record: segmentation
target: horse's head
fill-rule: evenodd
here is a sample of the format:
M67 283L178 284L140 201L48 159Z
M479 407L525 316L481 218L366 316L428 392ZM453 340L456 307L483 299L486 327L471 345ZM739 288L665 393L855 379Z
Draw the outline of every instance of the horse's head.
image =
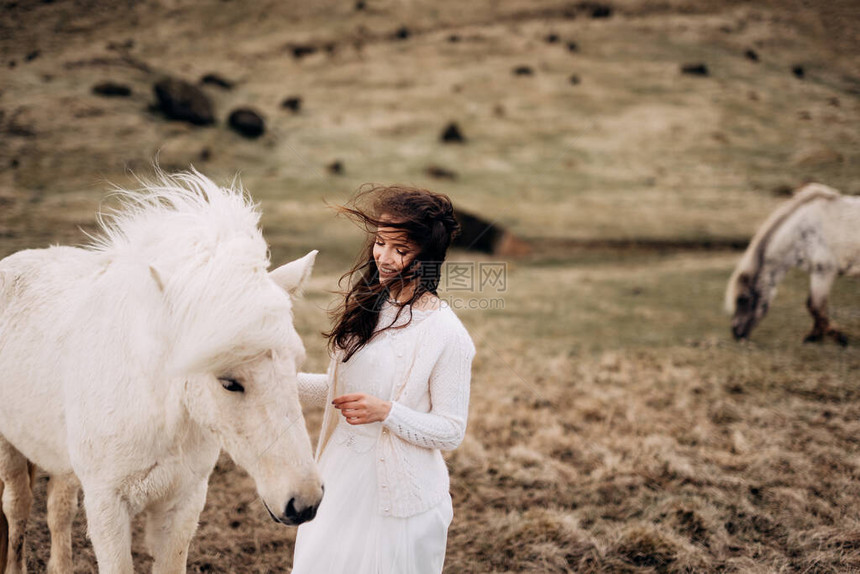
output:
M243 312L252 312L255 304L268 297L281 297L287 303L280 316L266 319L281 323L275 331L280 334L277 342L253 354L253 347L238 337L237 344L242 348L223 351L219 357L209 360L208 372L188 378L185 384L185 401L192 418L200 425L218 436L223 446L236 462L254 478L260 497L273 519L283 524L296 525L314 518L324 490L313 459L310 441L298 397L297 371L305 356L305 350L293 325L289 303L290 295L298 292L309 275L316 252L313 252L264 276L269 288L249 295L258 300L249 302Z
M769 298L757 283L756 279L747 272L741 272L734 281L732 296L730 300L729 309L732 313L731 331L736 340L746 339L754 327L761 321L768 311L769 303Z

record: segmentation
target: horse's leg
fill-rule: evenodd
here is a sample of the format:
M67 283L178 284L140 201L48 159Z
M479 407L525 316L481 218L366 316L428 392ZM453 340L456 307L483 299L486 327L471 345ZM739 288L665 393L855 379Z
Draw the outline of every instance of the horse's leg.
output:
M0 480L0 574L5 574L8 555L8 545L9 525L2 507L2 499L4 488L4 484L2 480Z
M25 549L24 543L27 523L33 498L31 486L31 468L27 459L14 447L2 437L0 437L0 479L4 484L2 496L2 503L8 526L8 545L6 565L6 574L22 574L26 572Z
M71 529L73 521L78 508L78 494L80 486L76 477L72 474L53 476L49 479L47 493L47 520L51 535L51 551L47 569L48 574L64 574L73 572Z
M817 342L823 340L825 336L830 336L843 346L847 344L847 337L837 329L835 325L830 322L828 312L828 298L830 290L838 273L828 268L814 270L811 275L810 282L810 292L807 302L807 307L814 320L813 328L809 334L805 337L804 342Z
M99 485L92 487L84 481L84 505L88 526L88 533L94 549L100 574L133 574L133 566L131 547L131 530L130 525L131 515L128 507L112 487Z
M184 574L186 570L188 548L196 529L200 514L205 504L207 489L207 480L189 484L170 499L158 502L149 508L146 524L146 542L150 553L154 559L152 574Z

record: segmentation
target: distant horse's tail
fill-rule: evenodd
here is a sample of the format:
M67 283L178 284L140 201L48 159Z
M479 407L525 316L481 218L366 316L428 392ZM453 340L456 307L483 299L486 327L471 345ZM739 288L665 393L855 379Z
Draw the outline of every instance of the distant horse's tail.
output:
M730 314L734 314L736 298L740 291L744 276L748 278L754 276L764 261L764 253L775 231L794 213L801 207L817 199L834 199L840 197L840 193L836 190L825 185L816 183L811 183L804 186L788 201L777 208L759 228L750 242L748 247L733 273L727 287L724 304L726 312Z

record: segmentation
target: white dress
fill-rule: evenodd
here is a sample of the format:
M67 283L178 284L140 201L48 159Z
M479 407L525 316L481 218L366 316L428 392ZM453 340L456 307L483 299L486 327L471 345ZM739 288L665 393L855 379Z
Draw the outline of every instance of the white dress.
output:
M440 574L444 561L448 528L454 516L450 496L427 511L408 517L385 516L379 512L376 446L382 432L387 432L379 422L360 425L351 425L339 414L337 425L318 463L325 490L316 518L298 528L292 574ZM397 373L390 338L397 335L390 330L373 338L345 363L341 363L338 381L340 394L362 392L387 400L391 398ZM389 325L393 307L387 302L380 315L380 324ZM434 310L413 310L413 322ZM405 310L397 324L409 314Z

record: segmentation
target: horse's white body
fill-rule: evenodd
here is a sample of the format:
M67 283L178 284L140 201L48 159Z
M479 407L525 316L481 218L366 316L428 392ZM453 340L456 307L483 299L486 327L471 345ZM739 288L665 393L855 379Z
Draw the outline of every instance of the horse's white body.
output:
M828 335L844 345L848 340L829 320L827 309L828 296L834 281L839 275L860 275L860 198L841 195L838 191L820 184L807 184L789 201L774 212L756 233L729 281L725 300L726 310L733 315L732 330L736 338L746 338L766 313L780 282L790 268L797 267L810 273L810 293L807 306L815 321L813 329L807 336L806 341L817 341Z
M71 572L69 527L77 505L78 479L83 489L89 531L101 572L132 572L130 518L143 511L147 516L147 540L156 572L184 572L188 547L205 500L208 479L222 447L254 477L261 498L274 519L290 525L312 518L322 493L297 395L296 372L305 350L292 324L290 293L297 293L310 272L315 252L269 273L267 248L258 228L258 213L239 190L220 188L197 172L161 177L140 196L127 195L125 208L104 230L104 237L91 248L56 247L19 252L0 262L0 488L5 488L2 505L9 522L9 573L24 570L23 537L31 499L27 460L50 473L48 512L53 539L49 571Z

